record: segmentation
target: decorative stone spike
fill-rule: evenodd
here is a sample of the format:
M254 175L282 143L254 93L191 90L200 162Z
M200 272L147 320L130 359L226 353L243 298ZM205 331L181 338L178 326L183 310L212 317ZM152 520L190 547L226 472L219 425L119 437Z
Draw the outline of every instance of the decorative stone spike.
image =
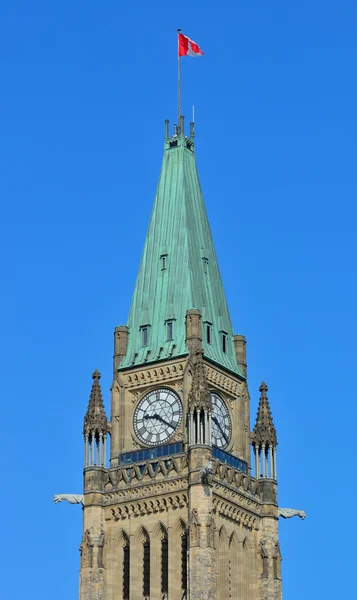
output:
M92 432L97 432L103 435L107 433L107 418L105 413L101 389L99 381L101 376L98 370L95 370L92 376L93 382L90 397L86 414L84 420L84 434L89 434Z
M263 381L259 389L261 393L258 409L256 421L253 431L253 443L271 445L274 447L278 444L276 432L272 417L269 403L267 395L268 387L264 381Z

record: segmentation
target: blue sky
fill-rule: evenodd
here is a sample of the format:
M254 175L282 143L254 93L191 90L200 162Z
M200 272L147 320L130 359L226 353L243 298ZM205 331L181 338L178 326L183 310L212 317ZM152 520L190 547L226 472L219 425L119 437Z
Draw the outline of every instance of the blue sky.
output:
M189 119L194 103L196 120L196 152L201 181L235 331L247 336L249 382L254 419L262 378L267 384L279 441L278 469L280 505L305 509L308 516L304 522L294 519L280 524L285 600L351 598L355 557L353 527L356 426L355 378L356 356L356 307L357 9L354 1L248 2L149 2L4 0L0 4L0 115L1 281L0 285L2 392L1 510L3 515L1 555L3 600L77 598L81 508L51 503L54 492L81 492L83 457L82 424L90 391L92 370L99 368L108 410L112 368L112 328L126 321L162 159L164 118L176 119L176 30L178 26L205 50L204 58L182 61L182 109Z

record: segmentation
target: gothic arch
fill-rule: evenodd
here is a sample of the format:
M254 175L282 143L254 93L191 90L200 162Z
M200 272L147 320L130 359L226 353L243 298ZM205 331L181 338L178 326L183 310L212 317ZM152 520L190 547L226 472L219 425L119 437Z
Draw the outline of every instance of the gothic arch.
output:
M229 548L235 552L237 552L238 544L239 544L238 537L236 533L236 531L233 531L229 539Z
M217 554L217 596L218 600L224 600L229 597L229 540L226 529L223 524L220 528L218 535Z
M218 533L219 539L224 539L226 542L228 537L227 531L224 525L222 525L219 530L219 535Z
M231 598L239 598L239 546L240 546L237 534L233 531L229 539L229 589Z
M155 525L151 535L151 539L153 542L157 540L161 540L168 537L168 534L166 526L160 521Z
M174 536L174 537L181 536L185 533L187 529L187 525L184 520L180 517L175 521L175 522L172 528L172 532Z
M250 549L251 551L251 543L248 537L246 536L245 536L242 542L242 543L244 550L248 552Z
M141 524L137 529L133 537L132 550L132 559L130 568L132 572L137 574L137 578L139 589L141 588L142 592L141 592L144 597L150 597L151 575L151 551L150 536L146 528Z
M119 590L123 598L129 598L131 547L130 540L130 536L124 528L121 528L114 532L109 541L112 550L108 553L108 570L113 573L113 577L108 586L113 586L112 593L109 597L113 597L116 592L115 590Z
M113 536L113 541L115 545L119 545L123 547L127 544L131 545L130 544L130 540L129 536L125 530L126 529L120 528Z
M256 558L254 554L253 547L250 539L246 535L242 542L243 554L243 562L242 585L243 597L248 600L252 600L254 596L254 591L253 586L256 579L255 573L256 569Z
M169 539L169 546L172 552L171 556L175 556L175 568L171 572L171 588L175 596L173 597L182 598L187 591L187 558L188 536L188 527L183 518L178 517L174 523L171 531L171 535Z
M161 597L167 596L168 592L168 532L166 526L159 520L155 525L151 533L150 554L151 573L150 578L153 590L161 590Z
M144 526L140 525L137 529L134 535L134 538L135 542L143 544L146 542L150 542L150 536L147 530Z

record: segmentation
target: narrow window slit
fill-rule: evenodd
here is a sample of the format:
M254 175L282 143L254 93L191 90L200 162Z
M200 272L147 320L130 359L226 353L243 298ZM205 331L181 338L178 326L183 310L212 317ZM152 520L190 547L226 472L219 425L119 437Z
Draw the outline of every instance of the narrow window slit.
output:
M168 542L167 537L164 537L162 541L161 550L161 594L168 594Z
M167 341L172 341L173 339L173 321L168 321L166 325L167 329Z
M149 329L147 326L143 326L142 328L141 326L141 338L142 346L147 346L149 341Z
M187 533L184 533L184 534L181 539L181 583L182 591L186 592L187 590Z
M130 592L130 549L129 544L126 544L123 549L123 600L129 600Z
M166 270L167 268L167 254L163 254L160 256L161 264L161 270Z
M227 334L223 333L222 336L222 349L225 354L227 350Z
M143 545L143 594L144 598L148 598L150 595L150 541L145 541Z

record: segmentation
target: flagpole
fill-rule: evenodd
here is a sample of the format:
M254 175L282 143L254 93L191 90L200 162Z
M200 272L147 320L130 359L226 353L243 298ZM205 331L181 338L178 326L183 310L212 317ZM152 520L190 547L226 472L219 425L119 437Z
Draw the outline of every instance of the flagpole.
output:
M177 90L178 96L177 100L178 108L177 130L180 131L180 127L181 105L181 58L179 52L179 35L181 31L181 29L177 29L178 39L177 37L178 45L178 83Z

